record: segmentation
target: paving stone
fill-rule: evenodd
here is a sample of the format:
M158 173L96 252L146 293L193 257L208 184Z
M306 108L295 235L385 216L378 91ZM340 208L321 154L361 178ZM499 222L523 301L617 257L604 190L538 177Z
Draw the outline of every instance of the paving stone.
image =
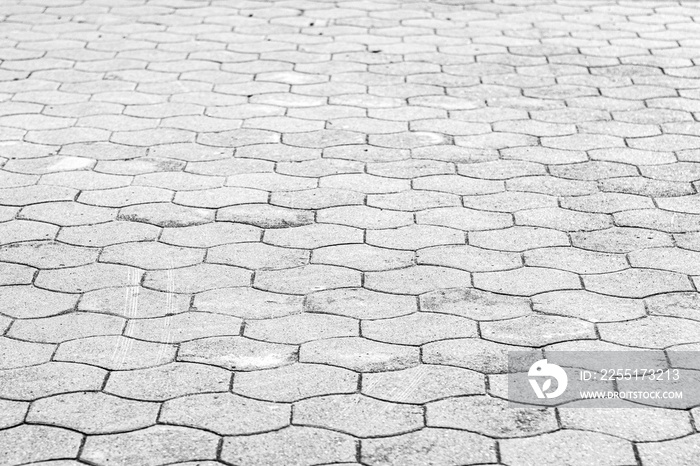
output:
M554 316L529 315L508 320L481 323L481 333L483 337L494 341L523 346L535 346L569 340L592 339L596 338L595 328L592 324L576 319Z
M433 464L457 465L464 462L484 464L495 459L495 449L491 441L485 437L466 432L453 430L429 428L416 432L393 437L387 440L373 439L362 440L362 458L365 463L373 465L403 464L408 465Z
M0 300L3 304L1 310L3 314L22 319L42 317L46 317L74 309L78 299L78 295L69 295L61 293L57 293L30 286L7 286L0 288Z
M376 246L394 249L414 250L426 247L444 244L463 244L466 240L464 233L456 230L442 227L425 225L413 225L389 230L371 230L367 232L366 239L368 244Z
M532 348L507 345L478 338L463 338L429 343L423 347L422 361L425 363L460 367L486 374L504 373L508 371L508 352L513 351L525 351L532 350Z
M619 271L629 267L628 263L623 255L599 252L567 247L553 247L530 250L524 253L525 264L529 266L554 268L561 269L581 274L596 273L602 273Z
M301 401L295 404L293 420L295 424L320 426L348 433L362 438L377 435L394 435L411 431L423 426L422 407L409 405L400 405L384 402L360 395L331 395L323 397L318 397ZM377 417L377 413L382 413L382 418Z
M155 466L165 461L171 463L180 461L214 459L216 455L217 445L220 439L212 433L184 427L159 425L138 431L97 436L91 436L87 439L80 456L84 460L93 462L123 466L134 464L141 464L145 466Z
M309 211L292 209L264 204L251 204L247 205L233 206L220 209L217 213L217 221L234 222L252 225L263 228L282 228L306 225L313 223L313 213Z
M654 315L661 315L678 317L697 320L699 316L697 311L700 300L700 295L696 292L684 292L661 294L644 299L649 314Z
M502 295L469 288L454 288L434 291L425 294L420 297L421 310L431 312L457 315L474 320L494 320L507 319L527 315L531 312L529 301L524 298Z
M413 223L413 215L409 212L394 211L364 206L342 206L323 209L318 211L316 220L321 223L330 223L350 226L358 228L375 229L390 228L394 228L408 225Z
M132 284L134 277L139 278L142 272L127 266L97 263L73 268L46 270L40 270L34 285L50 290L71 293L80 293L113 286L123 286Z
M572 273L554 269L535 267L524 267L507 271L474 273L474 286L482 290L512 295L529 296L548 291L572 289L580 289L581 285L579 278Z
M31 422L49 424L74 429L87 434L111 433L117 431L135 430L155 424L159 409L159 404L128 400L97 392L80 392L68 394L58 395L38 400L33 403L26 419Z
M194 293L219 288L250 285L251 275L250 271L230 266L210 264L199 264L172 270L160 270L147 272L143 282L144 286L155 290L179 293Z
M471 321L455 316L425 312L422 312L384 320L365 321L362 325L362 335L372 340L390 343L409 345L418 345L446 338L475 337L477 333L476 325Z
M496 231L480 232L471 233L469 236L469 241L472 245L488 249L511 251L523 251L540 247L565 246L569 244L568 238L564 233L554 230L541 228L525 227L516 226L511 228Z
M652 248L634 251L629 254L629 260L633 267L667 270L682 273L688 275L696 275L700 274L700 269L697 264L700 253L693 251L689 251L677 248Z
M243 371L249 371L273 368L291 364L296 361L297 351L295 346L256 341L238 336L227 337L211 337L192 341L181 344L178 354L178 361L193 362L213 365L232 370Z
M252 269L272 270L281 269L304 265L309 262L309 252L301 249L293 249L274 246L258 242L254 243L226 244L209 249L207 253L207 262L218 263L237 266Z
M3 356L0 360L0 369L9 369L36 365L46 362L50 360L55 349L55 346L50 344L33 343L4 337L0 337L0 356Z
M96 260L98 253L97 249L80 248L51 241L30 241L17 244L11 244L0 247L0 260L7 262L13 262L27 265L39 268L53 268L70 267L90 264Z
M22 425L0 432L0 439L7 448L1 453L0 459L6 464L20 464L30 462L36 462L64 457L75 457L78 453L82 440L82 436L76 432L56 427L33 425Z
M100 261L103 262L128 265L148 270L181 267L192 265L202 262L204 255L204 251L200 250L170 246L159 242L130 242L111 246L104 248L100 256Z
M121 287L107 288L93 291L83 294L78 305L78 310L110 314L130 318L150 318L176 314L186 311L189 307L190 299L189 295L180 295L155 291L135 285Z
M174 359L176 348L172 345L144 342L121 336L115 335L111 336L96 336L69 341L61 344L55 354L53 359L57 361L64 361L88 364L113 370L124 370L150 367L168 363Z
M365 274L365 286L372 290L392 293L413 294L421 294L439 288L450 288L468 285L470 281L469 273L448 268L419 265L393 271L372 272Z
M285 247L314 249L325 246L348 243L360 243L363 239L363 233L361 230L345 226L325 224L313 224L299 227L269 230L264 233L263 241L270 244Z
M339 289L322 291L309 294L306 299L305 307L309 312L320 313L325 313L364 319L389 318L409 314L417 310L417 303L415 297L381 293L361 288L343 288Z
M208 223L214 221L214 212L209 210L181 206L170 203L148 203L124 207L120 210L118 219L133 222L141 222L163 227L183 227Z
M346 268L324 265L317 265L313 264L292 269L268 271L261 271L255 275L255 286L264 290L273 292L295 294L304 294L320 290L343 287L355 287L360 285L360 273Z
M126 221L113 221L96 225L90 225L62 228L58 235L58 239L63 242L76 245L97 247L126 242L137 241L156 241L161 230L157 226L144 223L138 223Z
M356 245L342 245L325 247L314 250L311 261L313 263L333 265L341 265L365 271L374 271L394 269L405 267L412 264L414 255L412 251L400 251L389 249L376 247L364 244Z
M503 213L487 212L457 207L447 207L443 208L431 209L416 213L416 222L419 224L425 224L443 226L468 231L492 230L511 226L513 223L511 215Z
M599 193L585 196L580 196L562 199L561 203L561 207L585 212L598 213L614 213L634 209L639 209L652 208L653 204L650 198L638 195L618 193Z
M222 335L239 335L242 321L233 317L207 313L187 312L171 316L133 320L127 324L124 335L142 340L167 343L187 341L199 338Z
M95 391L101 388L107 374L105 370L82 364L72 364L60 362L49 362L28 367L5 370L0 373L0 394L5 398L30 401L56 394L80 391Z
M34 319L26 319L16 320L7 334L11 337L23 340L44 343L59 343L64 341L98 335L115 335L121 333L125 323L122 318L101 314L77 312L72 312L66 314Z
M572 430L563 430L545 435L522 439L511 439L500 441L502 460L515 466L530 464L553 465L565 463L575 466L588 464L592 461L601 465L634 464L635 459L631 443L618 438L598 433ZM572 450L567 446L577 444L576 451Z
M690 420L686 412L645 407L639 409L634 405L629 403L628 409L610 409L590 407L584 407L587 409L560 409L559 414L563 427L571 429L585 430L607 434L637 442L657 442L687 435L691 433ZM641 444L640 449L647 445Z
M640 457L645 465L655 466L663 464L663 461L671 461L675 464L682 465L689 465L696 461L698 457L697 451L698 439L698 435L695 434L680 438L658 442L646 443L642 443L638 446Z
M677 291L691 291L691 286L687 277L673 272L644 269L628 269L623 271L605 274L587 276L583 278L586 289L594 292L622 297L639 298L650 296L654 294Z
M18 215L18 218L43 222L54 224L61 226L75 226L106 222L116 218L116 210L102 207L90 206L73 202L51 202L35 204L23 208Z
M273 293L245 287L237 287L235 288L225 288L208 291L197 294L194 301L194 308L200 311L231 315L246 319L261 319L285 316L302 312L303 306L303 298L298 296Z
M30 404L23 402L12 401L6 400L0 400L0 407L2 407L2 415L0 415L0 425L3 429L21 424L24 419Z
M457 195L445 193L440 193L428 191L411 190L398 193L386 194L376 194L367 196L367 205L381 209L396 210L409 212L413 212L440 207L455 206L459 205L459 199Z
M188 226L169 228L164 228L160 237L160 241L179 246L202 248L216 246L224 244L253 241L258 241L262 233L258 228L248 225L234 224L226 222L216 222L199 225Z
M696 334L697 329L700 325L697 321L661 316L651 316L640 319L624 322L598 324L598 328L602 339L620 344L645 348L665 348L669 346L697 341Z
M577 291L557 291L538 295L532 298L534 310L550 314L574 317L592 322L602 322L621 321L634 319L645 316L645 309L643 301L600 295L586 291L581 290Z
M358 382L358 376L350 371L330 366L300 363L269 370L237 373L234 380L233 391L242 395L258 399L280 402L288 402L321 395L340 393L352 393L356 391Z
M590 232L579 232L571 234L572 244L576 247L596 251L614 253L627 253L648 248L655 248L672 246L672 239L668 234L652 230L638 228L622 227L614 227L610 229Z
M388 370L395 370L415 366L418 362L418 349L406 346L395 345L376 342L359 337L342 337L333 339L319 340L302 344L299 356L300 362L328 364L362 372L380 372Z
M609 215L603 214L590 213L558 208L540 208L515 212L515 219L517 224L535 227L548 228L567 232L600 230L614 226L612 219Z
M465 430L499 438L527 437L557 430L558 424L554 410L550 408L512 408L507 401L486 396L463 396L433 402L428 404L426 410L427 425L434 427L452 428Z
M27 266L16 264L3 263L3 267L0 273L0 286L17 285L26 285L32 283L33 280L36 273L35 269Z
M292 426L278 431L252 436L229 437L224 440L221 456L225 461L246 466L265 464L272 466L298 466L307 465L312 462L316 464L340 464L345 461L350 462L355 459L356 441L348 435L317 428Z
M199 394L189 395L165 402L159 416L160 422L198 428L216 432L221 435L239 435L274 430L288 425L292 407L288 405L254 400L227 393L220 394Z

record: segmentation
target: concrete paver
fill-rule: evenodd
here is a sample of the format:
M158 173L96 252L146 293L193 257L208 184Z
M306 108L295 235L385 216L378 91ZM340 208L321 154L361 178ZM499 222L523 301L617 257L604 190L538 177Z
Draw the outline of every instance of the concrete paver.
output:
M240 466L362 465L366 466L699 465L696 405L620 410L508 407L504 385L508 351L663 349L696 351L700 342L700 117L698 59L700 4L679 0L476 0L462 1L336 0L7 0L0 5L0 464ZM669 350L668 359L698 365Z

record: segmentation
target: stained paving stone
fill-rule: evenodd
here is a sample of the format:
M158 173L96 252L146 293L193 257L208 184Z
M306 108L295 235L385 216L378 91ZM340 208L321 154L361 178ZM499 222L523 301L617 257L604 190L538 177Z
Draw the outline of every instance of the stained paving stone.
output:
M97 249L76 247L52 241L39 241L35 242L24 242L16 244L10 244L0 247L0 261L17 263L39 268L59 268L77 266L90 264L96 260L99 251Z
M240 435L275 430L288 425L292 408L285 404L255 400L228 393L218 394L200 394L188 395L165 402L159 415L159 419L161 423L193 427L215 432L221 435Z
M0 459L6 464L22 464L77 456L82 440L82 435L76 432L56 427L36 425L22 425L0 432L0 438L5 446L0 454Z
M400 403L412 403L421 404L438 399L461 395L483 394L485 390L484 376L480 373L460 368L443 366L423 364L412 368L396 371L362 374L362 393L372 397L391 402Z
M100 390L108 372L99 368L81 364L73 364L61 362L46 362L48 363L28 367L5 370L0 373L0 395L5 398L31 401L51 395L79 391L93 391Z
M309 312L333 314L361 319L370 319L387 318L410 314L417 310L417 302L415 298L410 296L381 293L361 288L342 288L317 292L307 295L305 307Z
M215 459L219 437L212 433L186 427L158 425L138 431L97 436L90 436L86 441L79 458L92 462L125 466L131 464L141 464L145 466L155 466L164 462L180 462L190 460L198 460Z
M290 402L321 395L348 393L353 393L357 390L359 377L356 373L340 368L317 364L307 364L300 363L269 370L236 373L233 386L234 393L257 399L280 402Z
M82 246L90 246L97 247L134 241L152 241L157 240L160 233L160 228L154 225L124 221L115 221L96 225L90 225L62 228L58 235L57 239L65 243Z
M532 349L527 347L502 344L478 338L465 338L461 339L446 340L430 343L423 347L422 362L430 364L443 365L460 367L486 374L503 373L508 371L508 351L531 351Z
M356 395L331 395L323 397L317 397L301 401L295 404L293 419L294 424L330 428L362 438L373 436L397 435L419 429L424 424L421 406L403 404L405 405L394 404L355 394ZM382 416L376 416L380 412Z
M644 299L649 315L663 315L697 320L700 316L698 304L700 303L700 294L696 292L691 291L689 292L684 292L661 294Z
M141 222L162 227L181 227L208 223L213 221L215 215L213 211L199 208L195 208L182 206L171 203L159 202L161 203L151 203L128 206L120 209L118 219L133 222Z
M613 436L590 432L573 430L563 430L545 435L522 439L510 439L500 442L501 454L502 461L515 466L530 464L555 465L565 463L575 466L593 463L603 465L634 464L635 459L631 443ZM568 447L574 444L578 446L575 451Z
M264 228L281 228L306 225L313 223L313 213L307 210L293 209L265 204L249 204L221 208L217 213L217 220L247 224Z
M240 371L249 371L274 368L290 364L296 361L298 351L296 346L258 341L238 336L226 336L199 339L181 344L177 356L178 361L191 362L214 365L228 369Z
M158 404L123 399L115 396L97 392L78 392L67 394L57 395L35 401L32 405L27 416L29 422L55 425L72 429L88 434L96 434L135 430L155 424L159 409Z
M463 396L437 401L427 404L426 411L427 426L460 429L478 433L498 438L528 437L554 431L559 428L555 412L550 408L514 408L509 406L509 402L501 399L485 396Z
M302 345L299 354L299 362L326 364L347 368L359 372L380 372L388 370L396 370L411 367L418 364L419 354L418 348L407 346L382 343L359 337L343 337L337 338L313 341Z
M499 320L523 316L531 313L531 307L528 299L524 298L491 293L470 288L452 288L454 289L437 290L420 296L421 310L431 312L457 315L479 321Z
M667 233L651 230L639 228L614 227L609 229L590 232L583 232L571 233L572 244L576 247L594 251L616 253L626 253L641 249L673 246L672 238Z
M496 455L493 441L485 437L468 432L446 429L438 429L428 428L417 432L405 434L387 439L367 439L362 441L362 459L364 463L371 465L389 465L393 464L414 465L436 464L453 465L464 464L465 460L470 464L485 464L495 460Z
M311 464L343 464L352 462L355 458L356 452L356 440L351 436L319 428L293 426L277 431L251 436L228 437L224 439L221 457L225 461L243 466L251 466L259 464L267 464L271 466L299 466Z
M656 294L678 291L691 291L692 287L689 280L686 276L673 272L645 269L628 269L623 271L598 275L591 275L583 277L586 289L598 293L623 297L642 298Z

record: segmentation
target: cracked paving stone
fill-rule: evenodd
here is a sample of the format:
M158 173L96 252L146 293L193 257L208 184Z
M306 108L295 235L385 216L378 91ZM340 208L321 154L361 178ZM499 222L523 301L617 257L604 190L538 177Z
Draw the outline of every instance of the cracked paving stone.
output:
M638 300L601 295L582 290L575 291L558 291L537 295L532 298L533 306L535 310L543 313L577 318L592 322L605 322L622 321L640 318L645 315L645 307L642 300Z
M84 191L78 196L78 201L85 204L108 207L125 207L139 204L147 202L170 202L174 194L170 191L158 188L131 186L127 187L106 190Z
M295 425L305 425L315 427L324 427L350 434L362 438L373 436L380 436L395 435L412 431L423 427L423 415L421 406L402 404L395 404L373 399L362 395L354 394L350 395L332 395L307 399L296 403L293 418Z
M48 362L46 363L29 367L12 369L0 371L0 397L13 399L30 401L56 394L80 391L95 391L100 390L108 372L99 368L86 365L60 362Z
M297 360L297 346L257 341L238 336L232 337L211 337L182 343L178 352L178 361L192 362L212 365L222 367L226 369L241 371L250 371L273 368L291 364Z
M88 434L100 434L134 430L155 424L159 409L159 404L128 400L98 392L79 392L54 396L35 401L32 405L27 416L29 422L55 425L72 429Z
M194 301L194 309L206 312L231 315L246 319L265 319L301 313L303 309L303 297L269 292L246 287L238 287L236 288L226 288L208 291L197 294Z
M215 459L219 437L211 433L195 429L175 426L156 425L146 429L133 432L94 436L90 436L86 441L80 456L81 459L99 464L106 464L118 466L127 466L137 464L144 466L156 466L165 462L169 463L191 460Z
M496 294L470 288L454 288L450 289L438 290L425 294L420 297L421 310L431 312L449 314L465 317L473 320L482 321L508 319L523 316L531 313L530 303L526 298Z
M381 293L361 288L342 288L317 292L307 295L305 307L308 312L333 314L361 319L374 319L389 318L414 313L417 309L417 303L415 298L410 296Z
M376 342L360 337L342 337L304 343L301 347L299 357L299 362L326 364L347 368L359 372L380 372L390 370L396 370L411 367L418 364L419 356L419 349L414 347Z
M408 315L386 319L366 321L362 323L362 337L381 342L408 345L421 345L429 342L443 339L477 337L477 328L474 322L463 318L452 315L426 312L420 312Z
M523 466L533 464L552 466L567 464L573 466L582 466L592 464L603 466L610 466L624 464L632 464L636 463L631 443L615 437L598 433L572 430L564 430L544 435L521 439L507 439L500 442L502 461L514 466ZM575 449L568 448L572 445L577 445Z
M221 457L225 461L242 466L253 466L261 464L272 466L306 466L312 464L339 464L354 461L356 456L356 440L351 436L319 428L291 426L282 430L251 436L228 437L224 439Z
M55 427L25 424L9 429L0 432L0 442L5 446L0 453L0 460L5 464L23 464L77 456L83 436L76 432Z
M303 313L272 319L266 319L246 322L244 335L255 340L278 343L299 344L311 341L329 338L359 336L359 323L354 319L326 314Z
M462 246L438 246L424 249L417 252L416 261L419 264L433 265L450 267L464 270L472 272L477 272L506 270L516 268L522 266L522 261L519 254L513 252L489 250L466 245Z
M648 269L628 269L623 271L605 274L584 276L583 278L586 289L597 293L622 297L637 298L642 298L656 294L678 291L689 291L693 289L687 276L672 272Z
M413 368L396 371L363 374L362 393L386 401L400 403L412 403L421 404L438 399L461 395L483 394L485 390L484 376L474 371L453 367L422 364Z
M312 252L312 263L343 266L354 268L363 271L377 271L394 269L406 267L412 264L414 255L413 251L404 251L377 247L366 244L338 245L324 247L316 249Z
M554 431L559 428L554 410L550 408L511 408L508 401L487 396L462 396L438 401L427 404L426 413L427 425L433 427L453 428L475 432L497 438L528 437Z
M553 269L537 267L524 267L507 271L474 273L474 287L487 291L503 294L525 296L532 296L543 292L570 289L581 289L581 284L578 276L570 272Z
M236 373L233 386L233 392L252 398L278 402L291 402L315 396L356 392L358 384L358 375L348 370L324 365L299 363L269 370Z
M473 464L484 464L496 461L496 454L494 442L488 438L468 432L446 429L427 428L422 430L385 439L367 439L362 441L362 461L366 464L374 466L385 466L399 464L407 466L434 465L448 465Z
M38 203L53 202L66 202L73 201L78 193L76 189L64 187L31 185L22 187L8 188L4 188L0 189L0 204L11 206L30 206Z
M385 194L372 194L367 197L367 206L376 208L401 211L412 212L441 207L455 206L459 206L459 196L453 194L428 191L408 190L399 193Z
M221 435L241 435L276 430L288 425L291 413L291 405L254 400L228 393L200 394L188 395L165 402L158 418L161 423L205 429Z
M181 396L205 392L224 392L229 390L231 374L228 370L201 364L183 363L171 363L162 366L144 369L136 369L111 372L104 390L109 393L128 398L146 401L163 401Z
M176 349L173 345L144 342L121 336L116 335L112 336L97 336L74 340L62 343L54 356L54 360L88 364L112 370L123 370L145 368L165 364L174 360Z

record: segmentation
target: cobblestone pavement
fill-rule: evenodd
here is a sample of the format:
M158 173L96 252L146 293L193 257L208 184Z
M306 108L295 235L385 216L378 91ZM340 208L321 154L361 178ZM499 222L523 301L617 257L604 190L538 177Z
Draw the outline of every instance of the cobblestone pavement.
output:
M700 23L700 2L551 0L344 1L152 0L4 0L0 5L0 377L0 464L140 466L446 465L700 465L699 412L689 400L681 409L585 410L507 408L504 373L509 349L700 349L700 123Z

